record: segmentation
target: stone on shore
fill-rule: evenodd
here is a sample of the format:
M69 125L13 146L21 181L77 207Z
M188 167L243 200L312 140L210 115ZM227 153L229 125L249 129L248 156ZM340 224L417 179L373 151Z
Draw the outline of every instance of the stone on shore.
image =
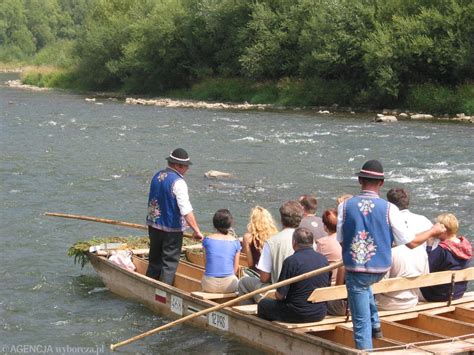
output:
M214 170L210 170L204 174L205 177L209 179L214 178L214 179L223 178L231 178L232 176L230 173L222 172Z
M413 120L429 120L434 119L434 116L433 116L429 114L414 114L413 116L412 114L410 118Z
M326 110L319 110L318 113L320 114L324 114L325 115L330 114L330 111Z
M160 99L150 99L148 100L144 99L126 98L125 103L132 105L147 105L164 107L183 108L213 109L228 109L249 110L254 109L262 110L266 108L271 107L271 105L257 104L248 104L250 103L238 104L212 103L202 101L180 100L174 100L166 98Z
M49 88L43 87L38 87L38 86L22 84L20 80L9 80L4 83L7 85L7 86L15 88L31 90L32 91L45 91L49 90Z
M452 119L453 121L468 122L474 123L474 116L467 116L463 113L459 114L457 114L455 118L454 116Z
M398 115L398 116L402 118L408 118L408 114L403 112Z
M375 122L396 122L398 121L396 117L391 115L386 116L384 115L381 116L377 115L376 119L375 117Z

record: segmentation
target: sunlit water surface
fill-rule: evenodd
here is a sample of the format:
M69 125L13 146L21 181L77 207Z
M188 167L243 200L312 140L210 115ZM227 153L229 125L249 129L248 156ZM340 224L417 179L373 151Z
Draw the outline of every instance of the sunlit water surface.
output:
M139 231L93 223L43 217L42 212L53 211L104 217L144 224L149 181L154 172L165 165L165 158L172 149L180 146L188 150L194 164L186 176L197 218L204 230L210 231L212 214L219 208L229 208L235 216L237 233L244 233L250 208L258 204L270 209L276 218L280 203L306 193L318 195L320 214L325 208L334 207L336 197L344 193L357 193L358 187L354 174L366 160L376 158L383 162L387 177L383 193L396 186L402 186L410 190L412 197L411 210L432 219L442 212L453 211L461 222L461 234L473 237L474 147L472 125L429 122L372 123L369 115L341 115L321 116L313 112L240 112L131 106L105 98L86 103L83 96L60 92L29 92L1 86L0 90L1 194L2 203L0 237L3 252L0 273L0 352L8 352L12 344L93 347L106 352L109 344L131 337L170 321L134 302L122 299L107 291L90 266L82 269L66 256L67 249L75 242L97 236L120 235L140 235ZM180 326L121 348L120 353L247 353L255 350L230 337L187 326ZM229 180L208 180L203 176L207 170L218 170L230 173L235 177ZM0 75L2 83L13 75Z

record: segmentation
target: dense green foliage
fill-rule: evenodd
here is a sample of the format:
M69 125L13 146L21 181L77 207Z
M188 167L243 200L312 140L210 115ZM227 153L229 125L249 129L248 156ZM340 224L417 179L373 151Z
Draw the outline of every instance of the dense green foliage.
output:
M189 94L196 98L231 101L268 102L290 105L329 105L333 104L370 107L402 106L435 112L473 112L474 48L474 0L168 0L5 0L0 7L0 44L0 58L12 58L36 54L36 63L44 63L56 53L55 60L71 68L72 74L66 76L70 84L97 89L153 94L174 92L177 96ZM74 52L74 59L59 55Z
M35 64L71 65L70 59L64 59L65 52L70 57L72 47L71 40L75 39L81 30L84 23L88 4L91 0L1 0L0 5L0 62L25 61L40 51L40 55ZM59 52L63 52L59 56L55 55ZM49 45L53 48L48 49Z

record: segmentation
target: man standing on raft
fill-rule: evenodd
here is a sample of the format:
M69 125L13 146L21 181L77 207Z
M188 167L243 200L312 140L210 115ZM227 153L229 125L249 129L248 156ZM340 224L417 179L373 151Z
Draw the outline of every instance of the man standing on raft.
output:
M186 151L181 148L177 148L166 158L169 166L165 169L157 172L152 179L150 189L148 201L148 212L146 220L148 227L150 242L149 265L146 275L170 285L173 283L180 256L183 239L183 232L187 225L193 229L195 238L202 240L203 236L195 218L189 198L187 185L184 179L184 175L192 164Z
M376 160L370 160L365 163L357 175L361 186L361 193L345 201L338 206L337 238L342 244L342 253L345 270L346 283L349 305L352 317L354 340L357 349L372 349L372 337L381 338L382 334L377 310L371 288L372 284L381 280L391 265L391 249L393 242L399 245L404 244L411 249L425 242L428 238L436 236L445 231L445 227L438 223L428 230L415 235L406 225L402 214L396 206L379 197L379 193L384 181L384 174L382 164Z

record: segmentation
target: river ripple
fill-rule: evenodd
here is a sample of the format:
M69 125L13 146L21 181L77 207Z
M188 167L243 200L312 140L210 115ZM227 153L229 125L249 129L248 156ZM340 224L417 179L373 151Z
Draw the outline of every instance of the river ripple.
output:
M473 125L431 122L400 122L396 124L378 124L370 122L368 115L340 115L324 116L302 112L288 113L215 111L134 106L104 99L93 103L84 101L84 96L55 91L35 93L0 86L1 192L2 207L0 233L3 249L0 297L0 345L35 344L62 346L107 347L111 343L130 337L169 321L151 313L141 305L121 299L102 289L103 285L90 266L82 270L65 255L68 247L78 240L87 240L93 236L138 234L134 231L111 226L70 220L48 219L40 215L47 210L96 216L143 223L149 182L155 171L166 164L164 158L178 145L187 149L194 163L187 176L192 202L204 230L211 230L211 215L219 208L230 208L236 219L237 232L244 233L250 208L258 203L270 209L276 217L280 203L304 193L315 193L319 199L319 212L335 205L335 198L342 193L357 193L358 187L354 174L366 160L376 158L383 162L388 177L384 190L402 185L412 192L412 211L423 214L432 219L441 212L454 211L461 222L461 234L474 235L473 208ZM181 326L122 348L124 353L237 353L254 351L232 338ZM208 169L230 172L235 178L225 181L206 180L203 175ZM12 75L0 75L2 83Z

